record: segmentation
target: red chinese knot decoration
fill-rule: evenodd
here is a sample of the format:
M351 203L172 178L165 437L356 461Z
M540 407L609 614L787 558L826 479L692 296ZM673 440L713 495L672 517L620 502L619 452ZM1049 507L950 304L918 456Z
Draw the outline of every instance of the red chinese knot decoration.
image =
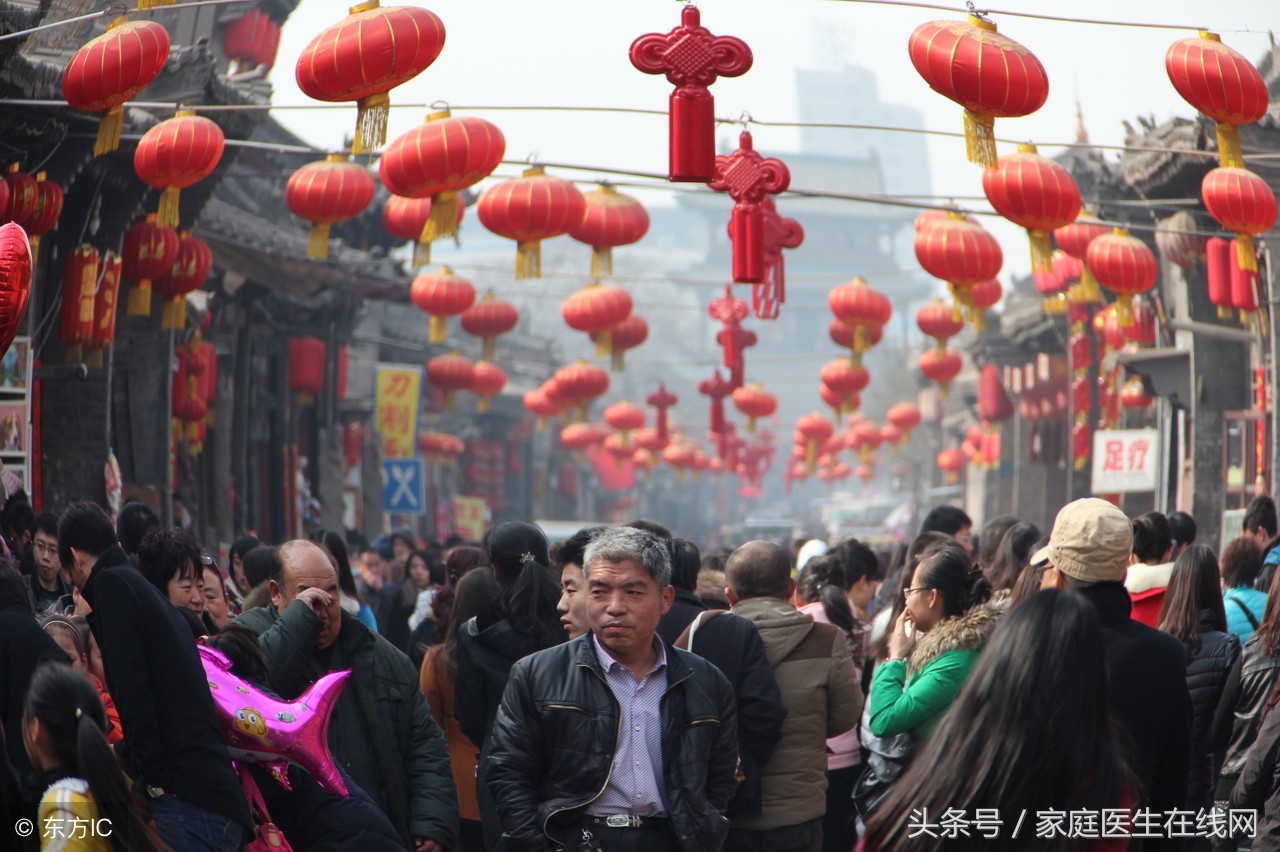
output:
M783 216L777 212L776 205L771 197L764 200L764 237L765 281L761 284L753 285L752 304L755 317L762 319L774 319L778 317L780 307L786 300L784 249L797 249L804 241L804 229L796 219Z
M741 131L739 148L729 155L715 157L715 177L708 181L708 186L715 191L728 193L735 202L729 225L729 233L732 246L732 274L734 282L757 284L764 283L766 270L765 243L765 201L768 195L785 191L789 187L790 173L785 163L776 158L765 158L754 150L750 131Z

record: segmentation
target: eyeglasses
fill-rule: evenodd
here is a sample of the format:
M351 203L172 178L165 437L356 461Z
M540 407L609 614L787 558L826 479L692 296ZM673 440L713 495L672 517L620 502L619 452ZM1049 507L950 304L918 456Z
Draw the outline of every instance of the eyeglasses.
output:
M53 555L57 554L57 544L48 544L41 542L37 542L33 545L33 549L38 553L48 554Z
M913 587L903 589L904 599L909 598L909 595L913 592L923 591L932 589L932 587Z

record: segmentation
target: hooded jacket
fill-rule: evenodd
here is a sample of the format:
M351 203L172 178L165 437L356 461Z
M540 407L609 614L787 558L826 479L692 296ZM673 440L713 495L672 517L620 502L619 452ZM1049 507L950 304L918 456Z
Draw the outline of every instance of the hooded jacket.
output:
M876 668L872 684L869 728L876 737L888 737L909 731L922 738L931 734L953 701L1003 614L1003 609L989 604L980 604L957 616L943 620L925 633L906 660L888 660Z
M823 817L826 805L827 739L848 731L857 723L864 701L843 632L829 624L816 624L812 617L795 609L790 603L774 598L753 598L737 602L731 612L756 624L788 712L783 724L781 739L762 771L762 809L759 815L735 815L732 821L735 829L764 830L805 823Z
M468 621L457 632L457 675L455 685L455 714L465 735L482 750L502 699L511 668L517 661L539 650L514 630L508 620L491 611Z

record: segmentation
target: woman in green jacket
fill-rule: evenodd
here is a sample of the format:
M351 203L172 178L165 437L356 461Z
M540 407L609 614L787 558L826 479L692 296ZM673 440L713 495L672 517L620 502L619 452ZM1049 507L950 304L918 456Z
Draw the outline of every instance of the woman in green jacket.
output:
M945 542L928 551L915 570L909 586L904 589L905 608L896 621L890 641L889 659L875 670L870 697L869 729L879 738L910 732L920 739L929 735L949 708L999 620L1002 611L985 603L990 596L990 588L979 569L973 567L965 548L954 542Z

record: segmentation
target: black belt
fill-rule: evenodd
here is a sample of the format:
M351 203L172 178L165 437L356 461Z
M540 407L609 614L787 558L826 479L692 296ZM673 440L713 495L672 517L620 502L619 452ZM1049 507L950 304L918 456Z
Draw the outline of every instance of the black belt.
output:
M670 820L665 817L626 815L619 815L597 816L588 815L584 816L583 821L584 826L593 829L628 829L651 830L665 830L670 827Z

